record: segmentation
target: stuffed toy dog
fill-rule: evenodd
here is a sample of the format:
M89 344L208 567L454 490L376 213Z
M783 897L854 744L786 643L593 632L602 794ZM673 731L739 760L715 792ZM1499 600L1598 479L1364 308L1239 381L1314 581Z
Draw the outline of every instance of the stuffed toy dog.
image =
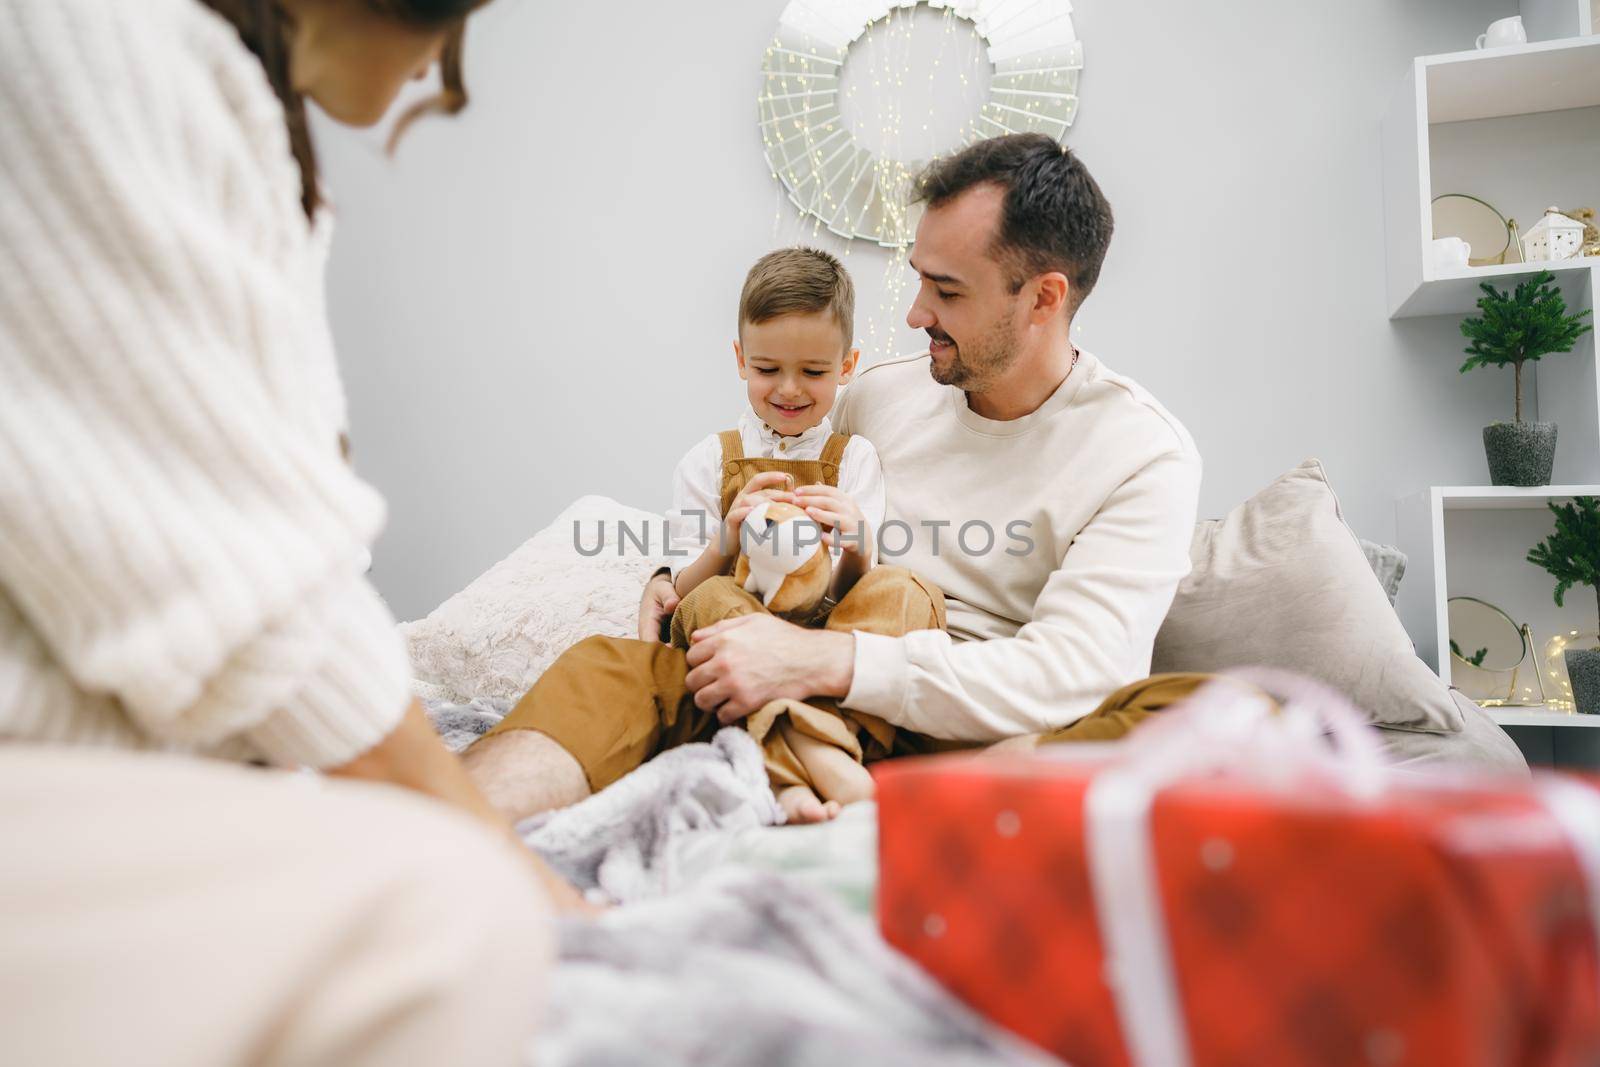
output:
M823 542L821 528L798 507L779 501L762 501L746 516L741 537L741 551L732 577L744 589L760 599L770 612L799 623L817 613L831 580L831 556Z

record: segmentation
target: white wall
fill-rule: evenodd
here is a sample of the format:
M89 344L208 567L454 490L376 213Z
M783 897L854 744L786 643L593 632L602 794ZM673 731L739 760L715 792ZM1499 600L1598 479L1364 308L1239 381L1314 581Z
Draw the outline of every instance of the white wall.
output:
M390 161L362 137L319 127L324 162L340 211L329 302L349 389L357 465L390 499L391 523L376 552L375 577L400 618L422 615L587 492L662 509L674 460L703 433L731 425L743 400L729 350L738 287L752 259L802 232L768 174L754 122L758 66L784 0L684 4L500 0L476 19L468 55L475 105L461 118L419 126ZM1394 537L1394 499L1421 486L1485 481L1479 428L1506 412L1510 371L1457 375L1461 344L1455 320L1386 320L1378 120L1411 55L1465 48L1490 20L1516 12L1516 0L1349 0L1345 3L1080 0L1077 26L1088 50L1079 120L1070 137L1113 201L1119 228L1099 286L1080 315L1080 343L1154 391L1191 429L1207 462L1202 512L1219 515L1309 454L1323 458L1355 529L1378 540ZM885 303L887 253L858 245L849 256L865 318ZM860 322L869 360L917 346L902 324Z

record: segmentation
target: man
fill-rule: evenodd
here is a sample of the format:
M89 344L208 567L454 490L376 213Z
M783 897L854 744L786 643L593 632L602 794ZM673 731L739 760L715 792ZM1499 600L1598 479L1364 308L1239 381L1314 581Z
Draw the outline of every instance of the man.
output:
M890 576L903 567L944 590L947 625L898 635L806 629L761 613L727 620L696 631L689 652L596 638L588 651L647 697L626 714L546 675L528 696L564 706L565 718L607 723L620 714L650 720L628 747L612 747L611 761L646 758L655 746L699 738L778 699L834 698L845 708L874 715L916 738L979 744L1059 729L1091 713L1110 693L1148 674L1153 640L1190 563L1188 551L1196 513L1201 461L1186 430L1147 393L1071 344L1071 322L1096 281L1113 230L1110 206L1082 163L1048 136L1024 134L986 140L934 165L918 184L925 207L910 262L922 280L907 323L929 334L928 353L880 363L861 373L839 402L836 427L869 438L882 460L889 504L878 548ZM533 716L513 714L504 728L469 751L467 766L491 801L515 817L580 800L596 780L591 753L580 760ZM641 610L641 641L648 641L677 601L659 574L647 585Z

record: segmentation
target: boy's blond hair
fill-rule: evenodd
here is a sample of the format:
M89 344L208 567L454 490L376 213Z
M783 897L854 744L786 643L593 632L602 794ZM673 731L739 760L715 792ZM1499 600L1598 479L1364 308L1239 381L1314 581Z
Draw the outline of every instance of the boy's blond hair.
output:
M748 273L740 296L739 315L740 330L746 323L759 324L786 314L808 314L826 311L830 313L841 329L845 349L850 349L853 339L854 289L850 276L838 259L823 251L802 246L771 252L759 259Z

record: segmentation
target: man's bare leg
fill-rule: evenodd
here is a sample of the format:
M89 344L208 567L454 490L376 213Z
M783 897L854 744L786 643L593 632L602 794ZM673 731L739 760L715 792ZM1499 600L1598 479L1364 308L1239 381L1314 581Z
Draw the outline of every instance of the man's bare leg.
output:
M588 797L591 791L584 771L576 759L550 736L533 729L513 729L484 737L467 749L462 758L466 771L491 805L515 822L532 815L572 805Z

